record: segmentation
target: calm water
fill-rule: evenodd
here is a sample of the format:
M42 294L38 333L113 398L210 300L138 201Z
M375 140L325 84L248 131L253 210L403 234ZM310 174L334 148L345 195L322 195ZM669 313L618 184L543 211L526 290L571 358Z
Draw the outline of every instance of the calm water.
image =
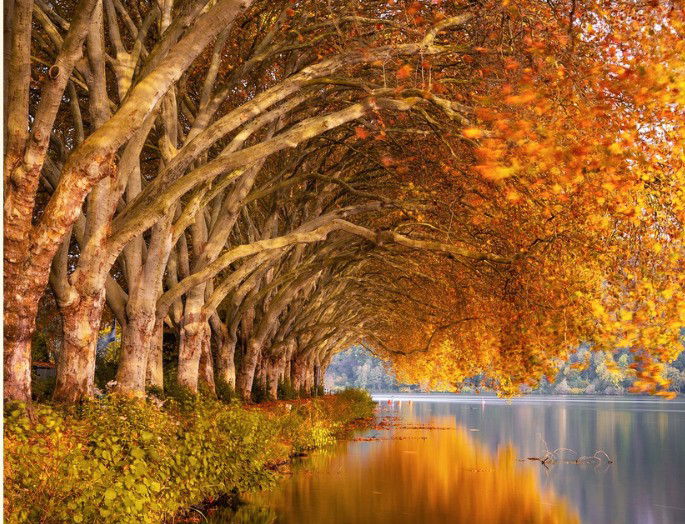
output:
M381 440L344 442L327 452L318 453L307 459L275 491L255 496L254 501L276 516L279 523L315 524L489 522L685 523L685 399L667 401L632 397L530 397L509 402L485 397L400 395L378 396L380 416L397 416L393 430L371 430L359 436ZM602 448L613 460L613 464L585 465L559 463L548 468L524 458L543 455L547 445L550 450L563 447L587 456Z

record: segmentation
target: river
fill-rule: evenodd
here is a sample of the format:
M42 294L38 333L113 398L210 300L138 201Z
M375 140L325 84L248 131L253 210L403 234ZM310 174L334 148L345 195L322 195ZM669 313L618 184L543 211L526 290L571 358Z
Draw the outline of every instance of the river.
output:
M468 522L559 522L667 524L685 522L685 399L668 401L639 397L567 397L533 396L506 401L492 397L394 394L374 396L384 425L303 460L275 490L254 496L252 501L268 510L264 520L287 524L382 524ZM543 464L527 457L544 458L546 450L568 448ZM583 459L579 465L573 462L579 455L590 456L600 449L597 459Z

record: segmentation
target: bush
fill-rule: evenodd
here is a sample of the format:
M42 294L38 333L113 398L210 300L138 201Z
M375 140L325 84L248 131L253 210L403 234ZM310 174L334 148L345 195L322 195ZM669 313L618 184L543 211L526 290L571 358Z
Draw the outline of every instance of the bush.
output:
M278 399L285 400L292 400L297 398L298 396L297 392L291 383L289 379L284 380L279 382L277 390Z
M39 402L43 402L50 399L54 390L56 382L56 377L40 377L33 373L32 374L31 380L32 396L33 400Z
M255 377L253 384L251 393L252 401L256 403L264 402L270 400L269 392L265 383Z
M229 383L219 379L216 383L216 388L217 398L222 401L227 402L237 399L237 395L233 386Z
M81 409L59 409L41 405L35 412L36 424L31 424L23 407L15 406L5 414L5 460L5 514L8 522L35 522L49 516L51 521L66 522L159 522L183 508L236 487L240 490L258 488L273 480L273 474L264 466L270 457L277 426L267 423L263 414L213 402L199 402L191 416L161 410L143 402L108 397L101 401L85 403Z
M113 395L68 408L36 403L30 418L24 405L13 403L5 405L5 521L10 522L160 522L193 505L236 489L240 491L257 489L270 485L276 476L268 466L293 454L329 445L351 420L369 415L369 397L351 391L310 401L291 409L282 405L280 413L244 408L236 401L229 404L196 396L166 399L162 408L141 400L126 399Z
M295 435L292 443L293 447L293 454L298 455L313 450L322 448L330 445L335 442L335 428L321 421L311 421L301 425Z
M361 403L369 403L373 404L373 400L367 391L362 389L356 388L348 388L339 392L336 396L341 399L360 402Z

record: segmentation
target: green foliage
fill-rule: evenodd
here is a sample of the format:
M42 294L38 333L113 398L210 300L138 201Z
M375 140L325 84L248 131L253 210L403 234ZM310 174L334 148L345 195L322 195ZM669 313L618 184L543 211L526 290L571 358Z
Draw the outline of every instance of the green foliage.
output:
M366 390L355 388L347 388L334 396L340 404L336 409L345 411L345 417L347 421L372 417L376 406L370 395Z
M10 522L115 522L119 523L162 522L184 508L235 489L242 491L267 487L276 477L268 465L292 454L329 445L349 421L369 414L369 398L358 392L347 392L343 395L313 400L291 409L286 404L280 414L256 409L245 409L236 401L229 404L197 396L166 399L163 409L145 401L125 399L114 395L68 408L36 403L30 418L23 404L7 404L5 411L5 521Z
M266 383L262 381L256 377L253 381L251 396L252 396L252 402L259 403L271 400L268 389Z
M40 377L34 373L32 373L31 379L32 399L38 402L43 402L50 399L54 390L56 382L56 377Z
M218 380L216 383L216 390L217 398L225 402L230 402L233 400L237 399L237 395L233 386L229 383L223 380Z
M292 442L294 454L301 454L305 452L329 446L335 442L335 428L321 421L315 420L302 425L296 433Z
M177 378L178 374L176 365L172 365L167 368L165 366L163 383L164 389L164 397L178 402L179 406L192 410L199 399L197 394L186 387L179 385Z
M162 400L165 398L164 389L157 386L149 386L147 387L146 388L146 393L148 396L152 396Z
M53 359L50 353L48 345L47 336L44 331L37 330L32 338L31 353L31 358L33 362L49 362Z
M628 350L623 350L614 355L602 351L592 352L588 346L581 346L568 360L559 364L559 370L552 384L543 379L536 392L546 394L600 394L611 395L622 394L628 390L635 380L635 375L630 366L634 360L632 355ZM685 351L677 360L665 366L664 375L670 382L670 389L677 391L685 390Z
M62 522L159 522L182 508L232 488L251 489L268 484L274 475L264 466L269 458L276 428L274 424L265 424L263 414L209 402L199 403L191 416L182 418L142 402L108 397L102 401L84 404L82 413L42 405L35 413L37 423L31 424L22 407L9 411L5 417L6 515L8 522L36 522L49 515L51 520Z
M101 351L96 352L96 362L95 381L98 387L101 391L105 391L108 382L115 380L120 358L121 344L121 338L120 327L116 327L119 334L118 338ZM99 336L105 336L110 332L110 328L106 328L99 331Z
M365 405L373 404L373 401L370 395L366 390L359 388L347 388L338 393L337 392L337 397L343 400L346 400L350 402L357 402L361 404L367 404Z
M286 379L279 382L277 390L278 399L283 400L292 400L298 398L298 394L289 379Z

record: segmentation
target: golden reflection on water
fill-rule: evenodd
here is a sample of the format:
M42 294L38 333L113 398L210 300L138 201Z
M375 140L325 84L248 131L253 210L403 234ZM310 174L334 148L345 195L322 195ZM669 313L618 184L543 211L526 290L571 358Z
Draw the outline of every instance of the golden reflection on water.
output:
M330 453L317 454L277 490L257 497L257 502L277 509L278 522L289 523L433 523L454 522L477 523L578 523L579 517L566 502L549 490L541 488L536 469L541 465L518 462L512 445L501 448L494 455L484 446L474 441L464 427L456 426L452 417L437 417L430 421L430 425L446 429L402 429L378 432L379 436L388 440L346 443ZM402 422L412 424L411 419Z

